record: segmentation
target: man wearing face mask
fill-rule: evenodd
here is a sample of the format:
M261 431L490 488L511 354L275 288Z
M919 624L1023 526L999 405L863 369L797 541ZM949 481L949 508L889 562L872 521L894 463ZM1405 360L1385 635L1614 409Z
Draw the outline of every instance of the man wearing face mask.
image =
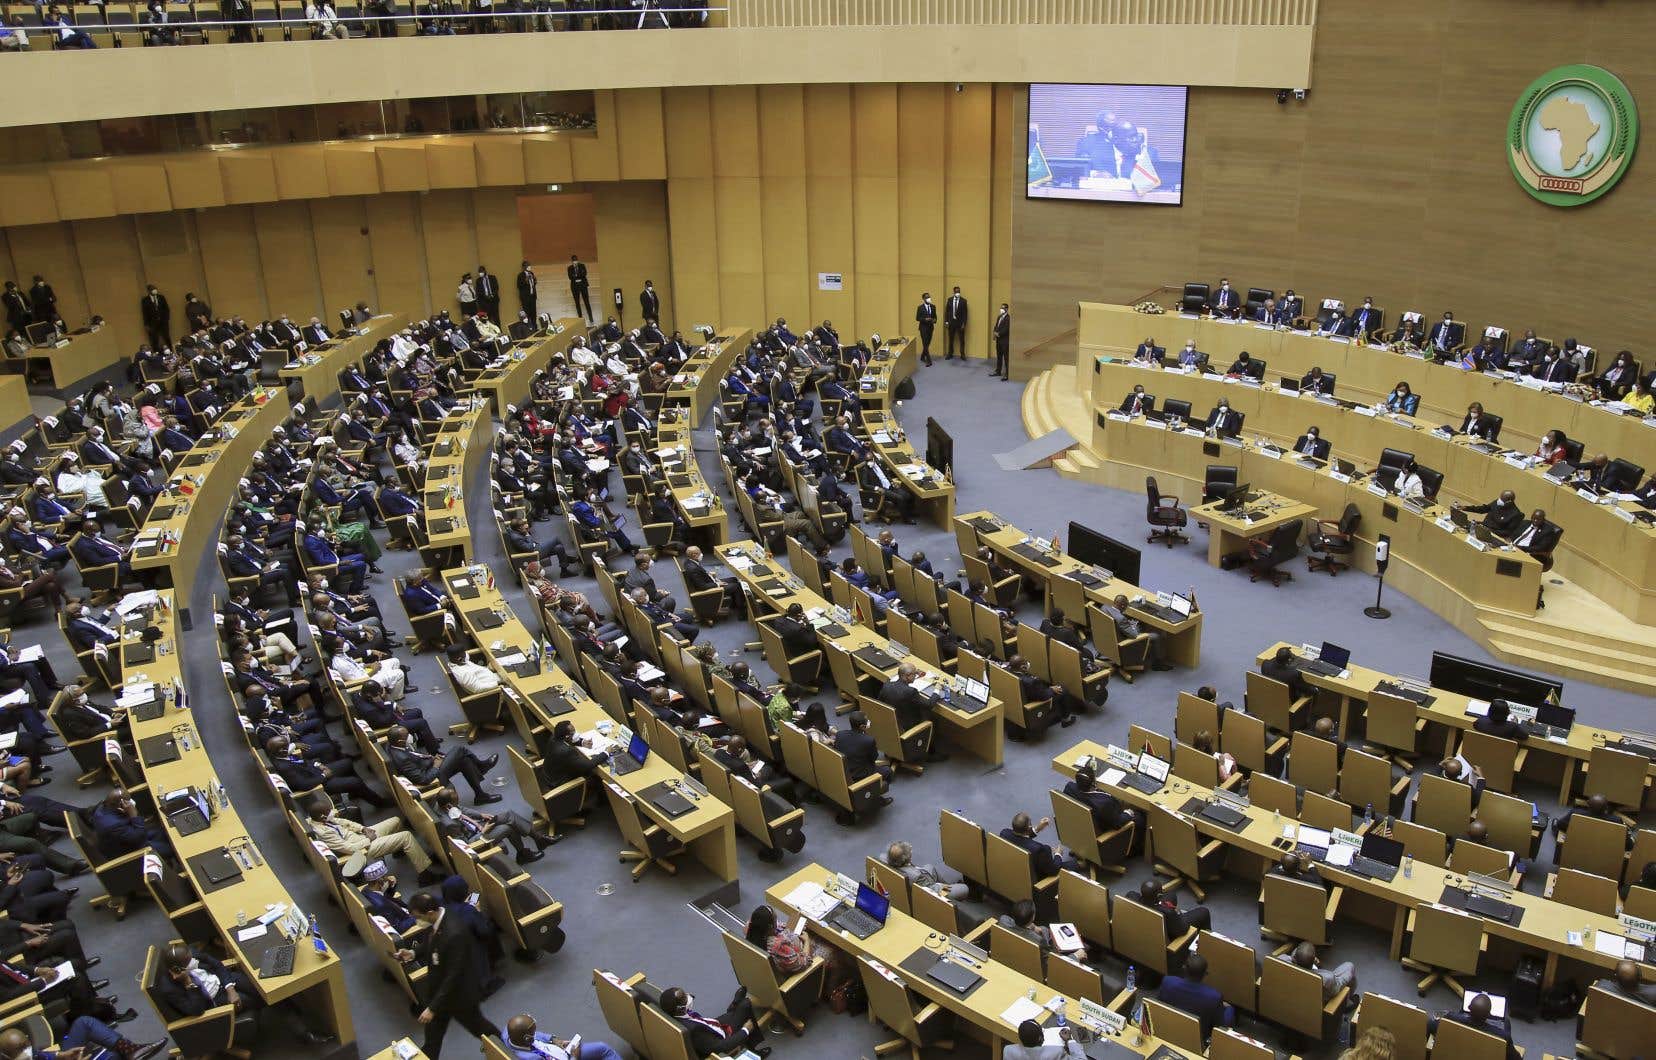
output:
M1241 301L1237 293L1230 285L1228 279L1222 279L1219 288L1214 294L1211 306L1212 312L1215 317L1235 318L1241 313Z
M1325 439L1321 438L1319 428L1311 425L1295 442L1293 451L1316 460L1327 461L1330 451L1330 443Z
M492 843L508 843L514 850L514 860L521 866L543 859L545 849L562 838L535 831L527 819L514 811L502 811L498 813L468 813L460 806L457 793L452 786L445 786L433 796L439 824L445 836L469 843L479 839Z
M1196 346L1194 340L1189 340L1179 354L1178 363L1180 367L1194 368L1200 365L1203 356Z
M90 1016L76 1017L54 1049L35 1049L28 1031L22 1025L0 1032L0 1060L92 1060L111 1053L123 1060L147 1060L167 1048L168 1042L136 1043L125 1038L107 1024Z
M1441 360L1446 359L1461 345L1464 338L1464 325L1456 322L1452 311L1447 311L1439 322L1433 325L1428 335L1428 344L1433 351L1434 359Z
M474 791L474 804L485 805L502 801L502 796L484 791L482 784L487 772L499 762L496 754L480 759L467 747L460 745L442 753L434 754L418 751L410 744L408 728L398 724L391 729L388 740L387 756L391 771L421 788L438 781L447 784L456 773L462 775Z
M754 1008L745 988L739 989L724 1012L716 1018L703 1015L695 1009L695 998L682 988L675 986L662 991L660 1005L667 1015L688 1028L691 1050L696 1057L705 1058L717 1053L723 1055L737 1055L746 1047L762 1058L771 1054L771 1048L763 1045L764 1035L755 1017Z
M500 1029L490 1021L480 1008L486 982L490 979L489 958L484 945L469 925L447 911L440 901L427 891L410 898L409 908L427 927L411 956L420 955L429 970L426 979L426 1003L416 1019L426 1028L422 1049L426 1056L437 1060L450 1023L456 1021L474 1036L501 1035Z
M1210 413L1206 422L1206 429L1216 437L1235 437L1241 428L1242 416L1230 408L1227 400L1221 400Z
M937 309L928 293L923 293L921 302L917 308L915 318L922 343L921 362L929 367L933 362L929 349L934 332L937 316Z
M1522 527L1524 520L1521 508L1517 505L1514 491L1506 490L1491 502L1475 505L1451 505L1454 509L1471 514L1482 514L1484 526L1502 539L1511 540Z
M157 349L170 348L173 344L170 329L170 307L167 300L153 284L148 284L140 303L142 322L151 345Z
M1349 333L1366 342L1372 341L1374 334L1383 324L1382 314L1375 308L1371 297L1365 297L1361 306L1351 314Z
M505 1042L508 1052L518 1060L621 1060L621 1056L608 1044L597 1041L582 1041L579 1035L570 1040L558 1039L551 1035L538 1032L535 1018L525 1013L511 1018L507 1024Z
M160 1000L177 1017L196 1018L215 1006L232 1005L238 1014L253 1014L265 1009L266 1003L242 970L229 968L210 954L195 950L183 942L173 942L167 946L162 959L163 974L156 981L156 992ZM332 1037L308 1028L298 1010L285 1004L276 1007L292 1034L307 1044L320 1045L333 1041Z

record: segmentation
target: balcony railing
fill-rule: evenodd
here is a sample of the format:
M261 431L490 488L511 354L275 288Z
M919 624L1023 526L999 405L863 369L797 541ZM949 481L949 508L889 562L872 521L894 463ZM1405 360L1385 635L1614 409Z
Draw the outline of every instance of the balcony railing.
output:
M931 25L1165 25L1307 26L1316 24L1317 0L729 0L728 25L738 27L906 26Z

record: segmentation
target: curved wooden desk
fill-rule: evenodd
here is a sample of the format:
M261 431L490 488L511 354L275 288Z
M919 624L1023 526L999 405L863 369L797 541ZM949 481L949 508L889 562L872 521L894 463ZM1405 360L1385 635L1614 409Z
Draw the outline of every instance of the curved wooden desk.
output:
M512 343L504 363L486 368L471 380L472 389L490 395L495 416L503 416L507 405L520 405L527 401L535 375L547 365L554 350L561 350L571 340L561 337L567 334L584 333L588 330L583 320L576 317L559 319L553 322L550 330L532 335Z
M1559 572L1637 623L1656 623L1656 529L1635 520L1632 513L1643 511L1635 502L1600 503L1546 477L1543 468L1527 468L1471 446L1465 436L1446 437L1435 420L1371 414L1277 389L1275 385L1254 386L1224 382L1222 376L1185 375L1129 363L1097 361L1092 374L1095 441L1099 434L1098 415L1108 416L1137 382L1156 395L1158 409L1171 397L1189 401L1199 422L1222 397L1246 417L1243 434L1289 449L1308 425L1316 424L1337 455L1364 469L1377 465L1383 447L1412 452L1420 464L1444 473L1440 501L1488 502L1504 490L1512 490L1524 512L1540 506L1565 532L1554 559ZM1325 518L1337 518L1344 504L1329 509L1325 499L1285 489L1277 491L1319 505ZM1231 463L1222 451L1210 463ZM1371 536L1376 528L1365 519L1364 536ZM1513 610L1533 611L1534 600ZM1254 480L1240 471L1240 482Z
M913 375L919 364L919 345L914 338L894 337L885 341L858 383L863 410L862 428L868 437L871 448L892 481L901 483L916 499L917 509L944 530L950 530L954 515L955 487L950 477L928 466L914 450L898 421L893 393L898 384ZM885 360L877 359L882 352L888 355ZM864 386L872 381L872 390Z
M210 547L203 551L236 493L239 481L250 465L252 456L271 435L272 428L286 421L292 406L283 388L257 388L227 411L193 448L182 457L166 483L167 493L157 497L132 546L131 565L136 572L156 572L158 584L173 588L185 606L180 619L184 629L190 629L188 606L197 574L203 563L212 563L216 571L216 559ZM163 535L173 543L162 546Z
M439 569L460 560L469 560L474 556L463 488L468 450L474 446L482 446L493 430L487 399L478 398L473 404L456 406L437 430L427 465L422 494L425 534L420 542L420 552L428 564Z
M1223 372L1243 350L1267 361L1266 378L1273 381L1284 375L1298 379L1316 365L1337 376L1337 396L1372 403L1404 379L1421 399L1420 417L1431 424L1460 422L1469 403L1479 401L1488 413L1504 416L1503 438L1508 444L1531 452L1542 433L1555 428L1584 443L1587 456L1603 451L1656 471L1656 426L1636 416L1620 415L1598 404L1578 402L1492 374L1465 371L1419 358L1303 332L1268 329L1251 324L1191 318L1175 314L1145 315L1124 306L1082 302L1079 311L1077 379L1086 379L1096 356L1131 357L1137 345L1153 334L1171 358L1192 337L1216 369Z
M616 720L557 665L550 653L543 653L535 672L524 675L502 662L539 649L540 639L521 622L481 567L461 567L443 571L442 579L460 614L460 621L489 660L489 664L515 698L513 714L531 727L551 729L558 721L569 720L583 733ZM661 756L653 753L638 770L618 776L606 767L599 769L603 778L627 791L641 811L677 839L710 871L726 882L738 878L734 811L710 793L697 799L693 810L673 818L661 812L639 793L664 781L677 780L684 776ZM554 716L546 704L553 697L566 698L573 711ZM519 732L527 741L531 733ZM531 744L531 756L539 758Z
M338 374L348 365L358 361L375 347L380 339L387 337L407 324L410 316L406 313L376 315L360 326L358 334L335 338L307 350L277 372L284 382L299 382L302 397L313 399L330 396L338 390Z
M667 483L677 509L691 529L714 545L723 544L728 534L728 520L717 490L709 487L695 457L691 434L707 410L720 396L720 385L734 360L744 350L753 330L749 328L726 329L726 335L717 335L690 355L673 378L654 421L656 430L648 445L667 470ZM676 410L673 422L665 422L662 414L669 408ZM667 461L675 461L677 466L667 467Z
M182 871L213 921L228 951L237 957L260 993L271 1005L305 994L301 1003L314 1012L313 1025L337 1037L342 1047L354 1045L355 1033L346 994L342 962L332 947L326 955L318 954L307 938L298 939L291 974L267 978L256 974L266 945L283 941L274 928L244 940L242 922L251 925L273 907L296 905L265 857L258 855L249 831L232 806L215 802L214 793L222 790L189 707L188 694L180 703L176 691L184 688L174 591L164 589L147 623L161 629L162 637L153 643L154 659L125 669L125 681L117 694L129 694L154 683L166 707L158 717L145 721L132 716L128 722L137 751L138 763L152 798L159 802L165 793L193 786L206 795L213 811L209 827L189 835L182 834L167 815L157 815L176 849ZM217 851L243 855L240 876L215 886L193 863L194 858ZM152 766L145 759L145 740L174 737L179 758ZM124 628L120 647L141 646L141 623ZM202 559L200 549L190 549L191 557ZM181 740L187 732L191 746L186 748Z

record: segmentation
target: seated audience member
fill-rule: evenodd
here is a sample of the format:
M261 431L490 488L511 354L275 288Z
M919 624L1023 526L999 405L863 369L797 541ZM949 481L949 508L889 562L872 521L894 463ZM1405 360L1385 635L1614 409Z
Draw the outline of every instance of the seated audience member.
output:
M445 836L468 843L480 840L492 844L509 844L513 850L513 859L521 866L543 859L546 848L557 842L560 838L536 830L528 819L515 811L501 811L497 813L467 812L460 805L458 796L452 786L444 786L431 798L439 825Z
M1543 509L1537 508L1531 514L1530 520L1520 529L1512 540L1513 545L1540 560L1545 571L1551 567L1553 553L1563 533L1562 528L1548 520Z
M1059 1044L1045 1045L1045 1031L1040 1023L1032 1019L1023 1021L1018 1027L1018 1043L1005 1046L1003 1054L1004 1060L1085 1060L1087 1054L1076 1040L1068 1026L1058 1029Z
M888 846L885 858L887 865L896 870L914 885L937 892L957 902L971 896L972 886L961 879L958 873L929 864L914 864L912 845L904 841L897 841Z
M1325 375L1319 366L1313 366L1300 380L1300 392L1327 396L1332 395L1334 387L1333 379Z
M706 1058L716 1054L733 1056L748 1048L762 1058L770 1056L771 1048L762 1044L764 1036L745 988L739 989L723 1012L717 1017L705 1016L693 1007L693 998L682 988L674 986L665 989L660 996L660 1006L669 1017L687 1028L691 1053L698 1058Z
M305 803L310 832L343 862L355 855L360 855L369 861L381 860L398 852L407 857L417 870L419 886L428 886L444 877L443 871L434 866L431 858L400 819L393 818L373 826L366 826L338 813L331 799L318 794Z
M229 1005L238 1013L253 1016L270 1006L245 972L227 966L210 954L181 942L173 942L166 947L162 959L162 974L155 985L158 998L178 1017L197 1017L216 1007ZM309 1045L324 1045L334 1040L330 1036L308 1028L296 999L273 1007L292 1035Z
M1144 882L1136 892L1130 890L1123 892L1128 898L1148 907L1162 911L1167 935L1170 941L1180 938L1193 928L1198 929L1211 929L1211 911L1204 906L1196 905L1184 910L1179 909L1176 898L1165 890L1161 881L1152 878Z
M1481 403L1473 402L1469 406L1461 424L1455 433L1486 440L1493 435L1495 428L1493 420L1487 416Z
M1024 899L1013 903L1008 913L1000 915L997 922L1000 926L1038 945L1043 954L1051 950L1051 935L1047 929L1036 922L1037 914L1035 903L1031 900Z
M1446 1019L1492 1035L1507 1042L1507 1060L1519 1060L1520 1055L1512 1040L1510 1025L1506 1017L1492 1017L1492 1002L1488 994L1478 993L1469 1000L1464 1009L1455 1009L1432 1017L1429 1023L1429 1031L1435 1034L1439 1023Z
M1062 793L1086 805L1090 810L1095 831L1100 834L1139 820L1139 812L1126 806L1112 794L1096 787L1096 771L1090 766L1081 766L1076 772L1074 778L1065 784Z
M622 1060L621 1055L612 1046L600 1041L591 1041L581 1038L573 1053L569 1051L575 1039L560 1039L537 1030L537 1023L533 1016L522 1014L509 1018L505 1029L504 1042L507 1052L516 1060Z
M1456 322L1452 311L1446 311L1440 321L1432 325L1427 337L1427 342L1436 360L1442 361L1453 355L1464 340L1464 325Z
M1385 411L1397 414L1412 416L1417 412L1420 400L1418 396L1414 394L1407 381L1399 381L1392 391L1387 395L1383 406Z
M1009 827L1002 829L999 834L1004 839L1030 852L1032 868L1035 878L1044 879L1055 875L1062 870L1079 871L1082 863L1068 852L1038 839L1038 835L1052 824L1051 817L1042 817L1038 823L1032 822L1029 814L1020 811L1013 817Z
M1273 657L1260 664L1260 674L1287 685L1291 699L1299 699L1312 694L1310 687L1299 667L1297 658L1291 647L1283 646L1277 649Z
M1302 942L1292 951L1293 961L1299 967L1317 972L1322 982L1322 995L1325 1002L1331 1000L1342 990L1349 987L1356 993L1355 965L1348 961L1336 965L1332 970L1323 968L1319 959L1316 946L1309 942Z
M1197 1017L1204 1035L1210 1034L1215 1025L1229 1026L1234 1020L1234 1010L1225 1003L1219 990L1203 982L1207 971L1207 961L1199 952L1187 956L1181 974L1165 976L1157 993L1157 1000Z
M859 711L853 711L847 718L848 728L833 735L832 742L844 759L848 782L853 784L866 777L876 773L881 776L885 787L889 785L894 772L893 767L881 755L874 737L869 732L870 722L866 715ZM889 795L881 795L880 805L889 805L892 801Z
M1656 988L1641 981L1639 963L1625 959L1617 962L1612 976L1600 979L1598 985L1610 991L1632 999L1648 1006L1656 1005Z
M1292 451L1315 460L1325 461L1329 458L1331 444L1320 436L1320 429L1314 425L1307 428L1306 432L1297 438Z
M1494 699L1490 703L1485 715L1476 719L1473 727L1475 731L1502 738L1517 741L1527 740L1528 733L1520 722L1512 718L1509 703L1504 699Z
M1498 495L1492 502L1476 505L1461 505L1457 503L1451 506L1465 513L1484 515L1482 523L1490 532L1510 541L1525 524L1522 510L1516 503L1515 493L1507 489Z
M26 1024L0 1031L0 1060L87 1060L98 1057L117 1057L121 1060L148 1060L168 1048L167 1040L139 1044L126 1038L107 1023L87 1015L80 1015L70 1021L67 1031L56 1041L56 1048L48 1048L48 1042L35 1047Z
M1549 430L1540 440L1534 454L1540 461L1550 466L1567 459L1566 439L1563 433L1557 430Z
M392 727L388 736L386 755L391 772L421 788L437 783L449 784L456 774L461 775L474 791L474 805L486 805L502 801L501 795L484 791L483 782L487 774L498 762L498 754L491 754L486 758L479 758L466 746L455 746L444 752L430 753L417 750L410 744L410 730L401 724Z

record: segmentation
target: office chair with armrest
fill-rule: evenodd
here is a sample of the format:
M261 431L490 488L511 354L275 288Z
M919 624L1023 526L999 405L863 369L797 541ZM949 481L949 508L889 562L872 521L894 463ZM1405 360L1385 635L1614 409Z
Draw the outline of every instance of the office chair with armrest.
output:
M1342 569L1348 568L1355 546L1355 531L1361 520L1361 511L1355 503L1348 503L1338 521L1318 519L1315 526L1307 536L1306 547L1313 555L1308 556L1307 571L1326 570L1332 577ZM1344 563L1339 557L1345 557Z
M1601 480L1602 487L1609 492L1633 492L1643 480L1644 468L1627 460L1620 458L1613 458L1607 466Z
M1152 529L1147 539L1150 544L1160 539L1170 548L1176 543L1184 543L1188 540L1182 531L1188 522L1188 517L1175 496L1160 493L1155 476L1146 476L1147 505L1146 510L1146 521Z
M1188 400L1169 398L1163 402L1163 413L1165 418L1171 419L1176 417L1182 420L1188 421L1191 413L1191 405Z
M1269 577L1273 586L1279 586L1283 580L1292 580L1292 573L1281 566L1299 554L1298 539L1304 520L1293 520L1275 529L1266 540L1250 539L1249 545L1250 561L1250 581L1256 581L1263 577Z
M1202 315L1206 313L1210 302L1210 286L1205 283L1186 282L1183 286L1183 291L1179 307L1181 312Z
M1416 465L1416 472L1421 480L1424 498L1427 503L1435 502L1442 484L1444 476L1443 472L1421 465Z
M1392 488L1400 471L1415 460L1414 453L1386 447L1382 449L1379 461L1373 473L1378 481L1388 489Z
M1210 465L1206 466L1203 498L1202 503L1206 504L1225 497L1238 483L1238 468L1233 465Z
M1244 318L1248 320L1254 320L1258 311L1266 300L1275 298L1274 290L1251 287L1247 289L1247 294L1243 309Z
M1572 465L1579 465L1582 461L1584 445L1583 441L1570 438L1565 436L1562 442L1564 453L1564 460Z
M1491 443L1497 443L1504 423L1504 416L1484 412L1482 419L1485 432L1484 436L1485 440Z

